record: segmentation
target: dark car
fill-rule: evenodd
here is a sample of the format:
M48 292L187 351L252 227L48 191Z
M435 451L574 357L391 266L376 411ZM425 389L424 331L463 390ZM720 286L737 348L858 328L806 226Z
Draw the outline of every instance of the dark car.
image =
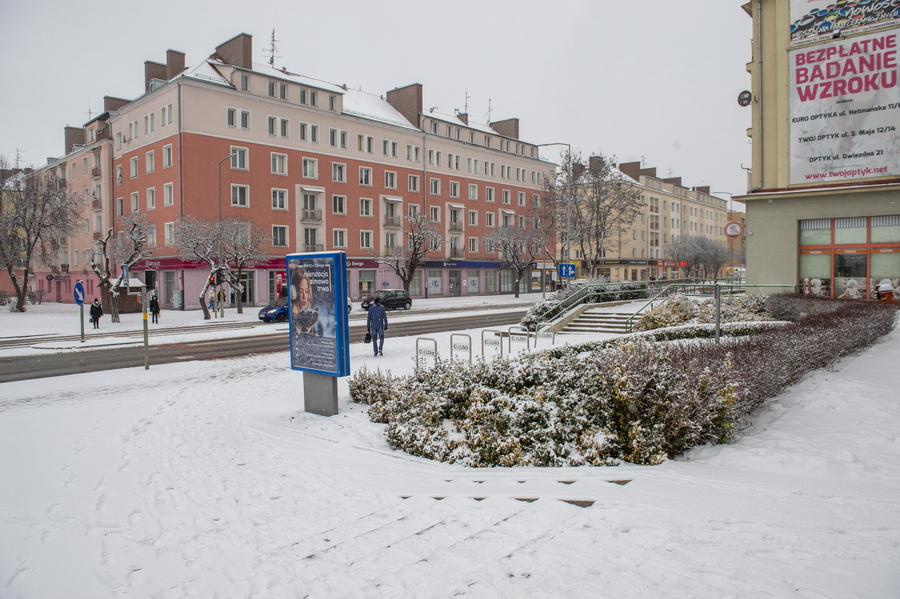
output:
M384 289L376 292L374 296L367 297L362 301L361 306L363 310L368 310L373 303L375 298L380 298L382 304L387 310L400 309L404 309L409 310L412 305L412 300L407 291L400 289Z
M276 301L275 304L264 307L259 312L258 316L261 321L268 322L287 322L289 315L289 311L290 307L288 302L288 298L281 298Z

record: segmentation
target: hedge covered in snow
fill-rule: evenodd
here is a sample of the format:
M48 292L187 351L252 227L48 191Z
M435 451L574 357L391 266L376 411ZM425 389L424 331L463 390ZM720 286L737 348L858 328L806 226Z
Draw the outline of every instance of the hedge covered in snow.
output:
M738 323L730 333L745 332L743 337L725 337L718 345L708 340L655 342L711 329L707 324L637 334L617 340L562 347L485 362L440 361L432 367L421 367L404 379L364 370L351 378L351 399L371 404L370 417L386 424L388 444L414 455L476 467L515 466L612 465L621 461L654 465L701 444L726 442L747 423L753 410L810 371L831 364L840 357L867 347L893 327L895 310L880 304L814 300L784 297L777 301L780 316L795 315L796 323Z
M709 299L698 300L679 294L674 294L661 303L644 313L635 321L634 331L642 331L674 326L690 323L715 323L715 300ZM720 322L741 322L767 320L773 319L767 310L767 296L738 295L740 296L725 296L720 298Z

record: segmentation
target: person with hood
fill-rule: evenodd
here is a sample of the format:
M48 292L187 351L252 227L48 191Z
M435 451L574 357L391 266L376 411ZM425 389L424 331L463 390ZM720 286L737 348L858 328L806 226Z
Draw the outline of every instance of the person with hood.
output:
M151 319L152 323L158 323L159 314L160 310L160 306L156 294L151 299L149 303L149 310L151 315Z
M96 297L90 307L90 312L89 312L91 321L93 324L93 328L99 329L99 321L103 314L103 310L99 301Z
M388 322L385 309L381 304L381 299L376 297L373 305L369 308L367 318L367 329L372 335L372 340L374 355L377 356L383 355L384 334L388 327Z

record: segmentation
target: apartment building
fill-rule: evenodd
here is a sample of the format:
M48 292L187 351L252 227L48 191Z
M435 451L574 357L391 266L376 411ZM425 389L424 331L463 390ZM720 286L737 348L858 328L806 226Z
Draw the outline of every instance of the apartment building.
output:
M620 163L616 166L629 183L641 191L641 205L634 218L620 235L609 242L597 264L594 275L615 282L678 278L684 273L668 253L667 244L681 237L699 236L726 243L728 238L724 229L730 221L728 202L711 194L709 187L685 187L681 177L660 178L654 167L643 168L640 162Z
M798 286L802 291L828 297L874 298L876 287L887 278L900 291L900 125L900 63L897 59L900 19L895 2L853 2L752 0L741 6L753 20L752 57L745 67L751 76L752 125L748 132L753 148L750 190L741 199L747 206L747 278L750 283Z
M154 257L134 269L135 276L157 280L161 298L168 307L195 307L207 273L204 267L175 252L175 232L179 219L189 215L203 219L236 218L253 221L272 233L271 259L245 273L245 303L265 304L275 296L287 252L337 250L348 253L349 287L355 299L381 288L399 286L399 278L376 258L404 242L404 216L422 212L438 225L446 241L434 248L409 290L414 296L512 292L512 275L480 239L493 228L517 221L539 197L543 178L553 172L554 164L540 160L537 145L520 140L517 118L481 125L464 114L447 115L424 109L422 85L414 84L376 95L251 62L252 37L243 33L217 47L215 54L187 68L184 54L169 49L165 63L145 62L145 93L110 113L107 120L111 158L111 201L114 226L129 214L143 212L155 224Z

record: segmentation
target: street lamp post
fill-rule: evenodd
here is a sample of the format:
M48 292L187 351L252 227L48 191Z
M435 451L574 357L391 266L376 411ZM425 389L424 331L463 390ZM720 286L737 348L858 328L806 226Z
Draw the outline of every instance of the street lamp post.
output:
M556 145L563 145L567 147L567 151L566 160L568 164L567 181L567 187L565 196L566 204L566 237L564 246L566 259L570 259L570 211L571 197L572 175L571 152L571 144L562 142L550 142L552 143L537 144L537 147L542 147ZM562 253L561 253L559 262L562 263Z
M223 265L223 251L221 235L222 217L222 165L224 161L232 158L234 154L231 153L218 161L218 201L219 223L220 232L218 232L219 244L218 269L221 269ZM214 285L215 300L214 307L217 318L219 317L224 318L224 303L221 297L222 293L222 283L219 283L217 290Z

